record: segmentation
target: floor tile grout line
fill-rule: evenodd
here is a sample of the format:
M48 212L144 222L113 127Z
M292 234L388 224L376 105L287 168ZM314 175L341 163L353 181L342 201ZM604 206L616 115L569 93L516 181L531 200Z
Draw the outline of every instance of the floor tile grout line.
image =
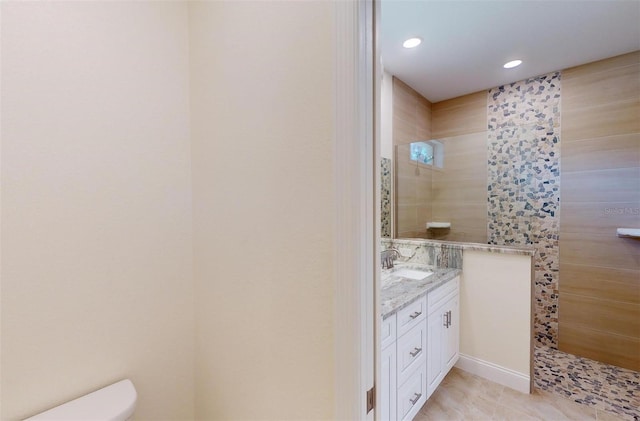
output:
M618 417L640 419L640 410L635 411L626 407L633 408L636 397L633 388L640 378L640 374L631 370L616 367L569 354L543 346L537 346L534 355L534 386L538 388L585 405L591 405L596 411L600 410Z

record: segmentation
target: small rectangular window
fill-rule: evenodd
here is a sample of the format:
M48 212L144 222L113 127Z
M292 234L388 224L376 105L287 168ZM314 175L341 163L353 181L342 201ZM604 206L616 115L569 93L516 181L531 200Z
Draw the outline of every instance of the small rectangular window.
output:
M415 142L410 144L410 159L426 165L431 165L439 168L443 168L444 152L443 144L435 140Z
M432 165L434 156L433 151L433 146L426 142L414 142L410 144L410 159L428 165Z

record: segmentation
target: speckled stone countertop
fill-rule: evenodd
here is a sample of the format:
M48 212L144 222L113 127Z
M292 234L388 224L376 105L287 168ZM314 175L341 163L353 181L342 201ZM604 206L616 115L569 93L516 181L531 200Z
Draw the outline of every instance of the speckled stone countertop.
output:
M532 256L536 255L536 249L532 246L505 246L488 244L472 243L465 243L462 248L466 251L483 251L496 253L509 254Z
M452 280L462 272L458 269L438 269L430 266L418 264L403 264L399 263L394 269L382 271L381 287L381 311L383 319L398 311L422 296L444 284ZM394 276L394 272L402 268L413 269L428 270L434 272L431 276L419 281L411 279Z

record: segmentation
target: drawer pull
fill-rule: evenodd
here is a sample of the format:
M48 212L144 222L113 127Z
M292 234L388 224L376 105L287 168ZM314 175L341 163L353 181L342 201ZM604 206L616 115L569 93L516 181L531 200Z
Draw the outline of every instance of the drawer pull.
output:
M409 315L411 316L408 316L412 319L414 319L421 315L422 314L421 310L420 312L415 312Z
M414 350L413 351L409 353L412 357L414 357L419 354L422 350L422 348L414 348Z
M415 405L417 401L421 398L422 394L420 393L415 393L413 399L409 399L412 405Z
M448 312L445 312L443 315L443 326L448 328Z

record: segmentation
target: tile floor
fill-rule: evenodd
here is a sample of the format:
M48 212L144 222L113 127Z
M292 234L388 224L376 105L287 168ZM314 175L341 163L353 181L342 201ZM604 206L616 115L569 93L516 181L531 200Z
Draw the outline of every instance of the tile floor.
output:
M473 375L458 369L454 367L414 419L414 421L494 420L507 420L511 421L530 420L572 420L576 421L597 420L613 421L622 419L595 407L577 403L573 401L545 391L537 390L532 394L524 394Z
M572 400L596 409L614 413L622 419L640 421L640 373L630 370L605 364L599 362L565 353L548 347L536 347L534 357L534 373L535 387Z

